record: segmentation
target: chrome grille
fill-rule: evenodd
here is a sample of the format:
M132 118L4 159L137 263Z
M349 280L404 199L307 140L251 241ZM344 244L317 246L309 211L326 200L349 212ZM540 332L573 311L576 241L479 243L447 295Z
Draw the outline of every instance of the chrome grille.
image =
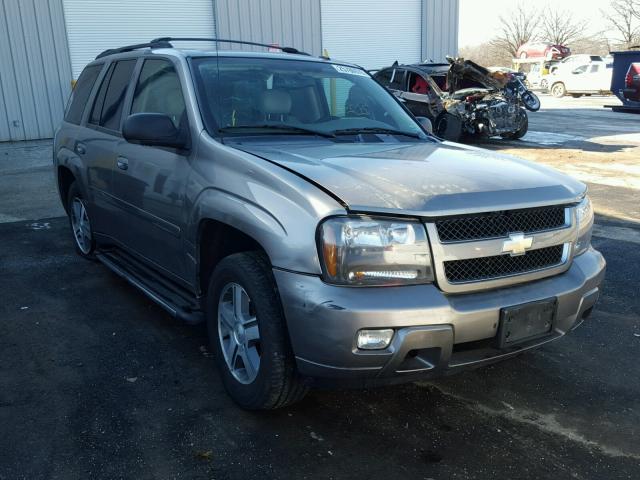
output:
M529 251L525 254L520 256L501 255L448 261L443 262L447 280L451 283L457 283L474 282L487 280L535 271L559 265L564 262L564 244Z
M514 232L532 233L561 228L567 225L564 205L547 207L486 213L468 216L442 219L435 222L440 241L444 243L505 237Z

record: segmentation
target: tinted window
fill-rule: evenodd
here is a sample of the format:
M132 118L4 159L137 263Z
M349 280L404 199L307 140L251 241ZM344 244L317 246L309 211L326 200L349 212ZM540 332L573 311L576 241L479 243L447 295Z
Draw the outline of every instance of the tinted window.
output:
M166 60L146 60L141 71L136 88L131 113L162 113L168 115L172 120L175 126L179 128L186 109L178 75L172 64Z
M386 87L388 87L391 81L392 73L393 73L393 69L387 69L377 73L375 76L376 80Z
M110 75L107 75L104 80L96 99L91 117L91 123L97 123L105 128L112 130L119 130L124 100L136 61L136 60L118 61L110 70ZM108 87L104 88L108 81ZM97 122L98 117L101 119Z
M102 82L99 89L94 101L93 107L88 121L91 124L98 125L100 120L100 116L107 88L109 84L109 81L114 69L114 64L111 64L107 72L103 78Z
M388 87L392 89L399 90L406 90L405 74L406 74L405 70L395 69L393 73Z
M113 71L105 97L101 115L100 125L111 130L119 130L124 100L129 82L130 83L136 60L128 60L126 61L117 62Z
M103 65L95 65L84 68L73 90L69 101L69 105L64 119L70 123L79 124L81 120L86 104L96 80L101 70Z

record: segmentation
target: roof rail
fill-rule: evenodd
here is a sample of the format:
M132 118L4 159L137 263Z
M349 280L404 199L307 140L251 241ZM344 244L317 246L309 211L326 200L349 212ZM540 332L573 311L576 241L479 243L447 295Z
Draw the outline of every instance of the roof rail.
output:
M172 46L169 42L165 42L160 40L154 40L150 42L130 45L112 49L108 49L102 52L96 56L96 59L102 58L102 57L114 54L121 53L143 48L172 48Z
M277 49L285 53L298 54L310 56L311 55L292 47L282 47L275 45L246 41L227 39L212 38L192 37L161 37L153 40L151 42L167 42L180 41L195 42L200 41L204 42L227 43L255 46Z
M173 48L172 41L185 41L192 42L196 41L222 43L228 43L245 45L258 46L269 48L277 49L285 53L297 54L310 56L311 55L292 47L281 47L276 45L245 41L226 39L192 37L162 37L151 40L150 42L130 45L112 49L107 49L96 56L96 59L106 56L119 53L127 52L143 48Z

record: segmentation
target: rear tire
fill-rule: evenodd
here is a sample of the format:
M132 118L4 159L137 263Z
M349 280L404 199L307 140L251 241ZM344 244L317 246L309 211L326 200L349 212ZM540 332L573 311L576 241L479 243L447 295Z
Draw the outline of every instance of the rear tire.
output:
M271 267L265 255L259 252L247 252L230 255L221 261L211 276L206 301L206 319L211 347L226 390L233 400L241 407L250 410L263 410L280 408L294 403L302 399L309 390L297 373L293 352L290 345L283 311ZM237 298L244 299L236 303Z
M77 253L84 258L93 260L95 257L94 253L95 249L95 242L86 200L84 198L78 186L77 182L74 181L70 186L68 191L66 204L71 231L74 241L75 248Z
M565 85L561 82L557 82L551 86L551 93L554 97L559 98L563 97L566 93L566 89Z

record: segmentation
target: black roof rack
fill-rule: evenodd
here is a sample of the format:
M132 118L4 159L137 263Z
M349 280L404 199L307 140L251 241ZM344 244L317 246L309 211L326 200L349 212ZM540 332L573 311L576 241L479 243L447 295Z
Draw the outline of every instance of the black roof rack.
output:
M159 41L153 40L153 41L146 43L135 44L112 49L108 49L102 52L96 56L96 59L102 58L102 57L114 54L121 53L143 48L172 48L173 46L168 42Z
M292 47L281 47L276 45L245 41L226 39L192 37L162 37L151 40L150 42L130 45L106 50L99 54L96 59L106 56L119 53L127 52L143 48L174 48L170 42L177 41L185 41L192 42L196 41L222 43L228 43L244 45L259 46L269 48L277 49L285 53L305 55L311 55Z

